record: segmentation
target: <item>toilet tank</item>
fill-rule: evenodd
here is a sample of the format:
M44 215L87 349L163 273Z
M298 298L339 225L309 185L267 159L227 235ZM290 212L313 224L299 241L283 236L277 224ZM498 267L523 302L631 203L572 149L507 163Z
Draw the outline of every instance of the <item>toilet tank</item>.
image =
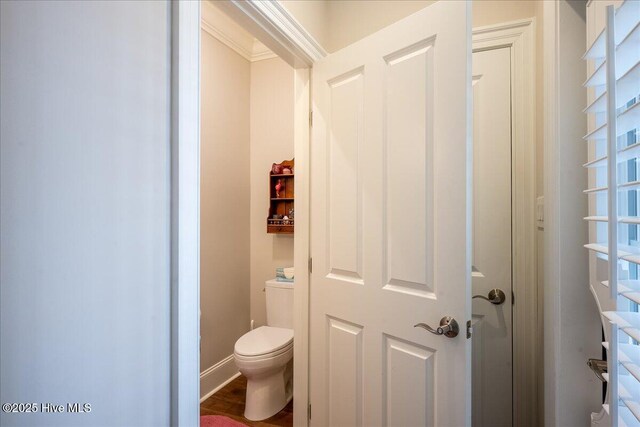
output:
M270 280L265 283L267 326L293 329L293 289L294 283L290 282L279 282L275 280Z

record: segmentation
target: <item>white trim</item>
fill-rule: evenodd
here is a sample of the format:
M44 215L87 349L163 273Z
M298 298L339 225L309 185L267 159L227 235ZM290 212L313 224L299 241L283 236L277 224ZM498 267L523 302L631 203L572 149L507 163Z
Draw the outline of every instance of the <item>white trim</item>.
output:
M248 50L243 46L235 39L219 29L203 18L201 22L201 28L206 32L233 50L248 61L251 61L252 57L252 52Z
M564 0L555 2L542 2L543 42L542 49L544 56L543 84L544 128L544 187L545 209L543 298L544 310L544 387L542 395L544 399L544 419L540 419L540 425L552 426L569 425L587 425L590 413L603 407L600 384L585 365L586 358L600 356L602 349L602 324L591 295L586 291L589 284L589 255L586 250L578 250L588 241L588 225L581 219L588 214L587 200L580 192L588 182L588 171L582 166L587 159L588 144L572 144L567 141L579 141L587 131L587 117L581 112L588 101L582 83L587 65L580 59L586 47L586 33L585 22L573 5Z
M231 0L223 2L215 3L218 7L226 11L228 15L261 41L277 55L295 68L306 68L327 55L326 51L304 28L293 16L290 12L277 1L243 0Z
M200 403L204 402L206 400L214 394L216 393L230 383L241 375L241 374L242 373L238 372L219 385L219 386L208 393L200 399Z
M558 98L557 94L558 84L559 22L558 2L551 2L542 4L543 10L542 47L544 68L543 72L544 134L544 192L545 202L544 211L545 225L544 248L544 292L544 364L544 388L543 395L544 419L539 421L544 425L555 426L559 423L557 375L560 362L559 344L561 328L556 324L561 318L559 297L561 293L559 288L560 266L559 258L560 252L560 243L558 237L558 221L560 217L557 184L560 177L558 161L557 133L558 125Z
M258 40L254 38L254 44L253 44L251 61L254 62L269 59L275 58L278 56L274 52L269 49L262 43Z
M200 373L200 403L201 403L240 375L240 374L235 363L233 354L232 354Z
M268 22L272 25L274 30L278 30L282 44L300 48L312 63L328 55L324 49L289 12L286 8L276 1L254 1L250 2L242 0L229 0L234 3L248 15Z
M511 51L512 107L512 196L513 290L515 297L513 316L513 414L514 426L538 426L538 372L537 353L539 346L537 329L538 313L535 225L535 98L535 20L532 18L473 29L473 51L478 51L508 47Z
M223 11L218 8L210 1L206 1L202 3L203 7L201 21L201 28L206 32L233 50L248 61L253 62L276 57L276 55L252 35L226 15Z
M171 363L171 403L170 408L171 426L192 426L199 425L199 215L200 171L199 164L200 142L200 98L199 94L200 30L200 2L171 2L171 9Z
M307 67L295 70L294 83L294 146L296 166L295 184L296 192L296 230L294 236L294 264L296 283L294 290L294 317L293 321L294 331L294 413L293 426L308 426L307 411L309 400L309 286L310 280L308 266L310 254L310 130L309 122L310 102L310 71ZM304 197L300 198L301 193Z

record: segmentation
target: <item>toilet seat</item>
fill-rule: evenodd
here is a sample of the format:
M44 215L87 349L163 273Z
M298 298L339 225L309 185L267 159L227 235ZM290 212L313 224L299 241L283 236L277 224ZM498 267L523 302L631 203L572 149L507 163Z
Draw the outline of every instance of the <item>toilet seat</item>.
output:
M291 350L293 343L293 332L291 329L263 326L251 331L242 336L235 344L234 348L234 352L237 357L246 360L268 358L273 357Z

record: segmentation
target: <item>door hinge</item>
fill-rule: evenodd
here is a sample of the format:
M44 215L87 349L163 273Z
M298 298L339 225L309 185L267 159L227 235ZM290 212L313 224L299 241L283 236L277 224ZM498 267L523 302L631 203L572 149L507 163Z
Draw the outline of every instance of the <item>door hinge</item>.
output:
M313 266L313 262L311 256L308 261L308 269L310 275L312 272Z
M471 338L472 336L472 331L471 320L468 320L466 324L466 335L467 339Z
M311 420L311 404L309 404L308 407L308 420Z
M310 111L309 114L309 126L312 127L313 125L313 111Z

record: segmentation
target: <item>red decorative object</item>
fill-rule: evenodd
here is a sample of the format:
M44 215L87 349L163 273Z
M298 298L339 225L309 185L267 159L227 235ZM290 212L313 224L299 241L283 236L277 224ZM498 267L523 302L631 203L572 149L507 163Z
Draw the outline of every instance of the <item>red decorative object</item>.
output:
M283 190L284 190L284 184L283 184L281 179L278 179L276 186L275 184L276 196L278 198L280 198L280 191Z

